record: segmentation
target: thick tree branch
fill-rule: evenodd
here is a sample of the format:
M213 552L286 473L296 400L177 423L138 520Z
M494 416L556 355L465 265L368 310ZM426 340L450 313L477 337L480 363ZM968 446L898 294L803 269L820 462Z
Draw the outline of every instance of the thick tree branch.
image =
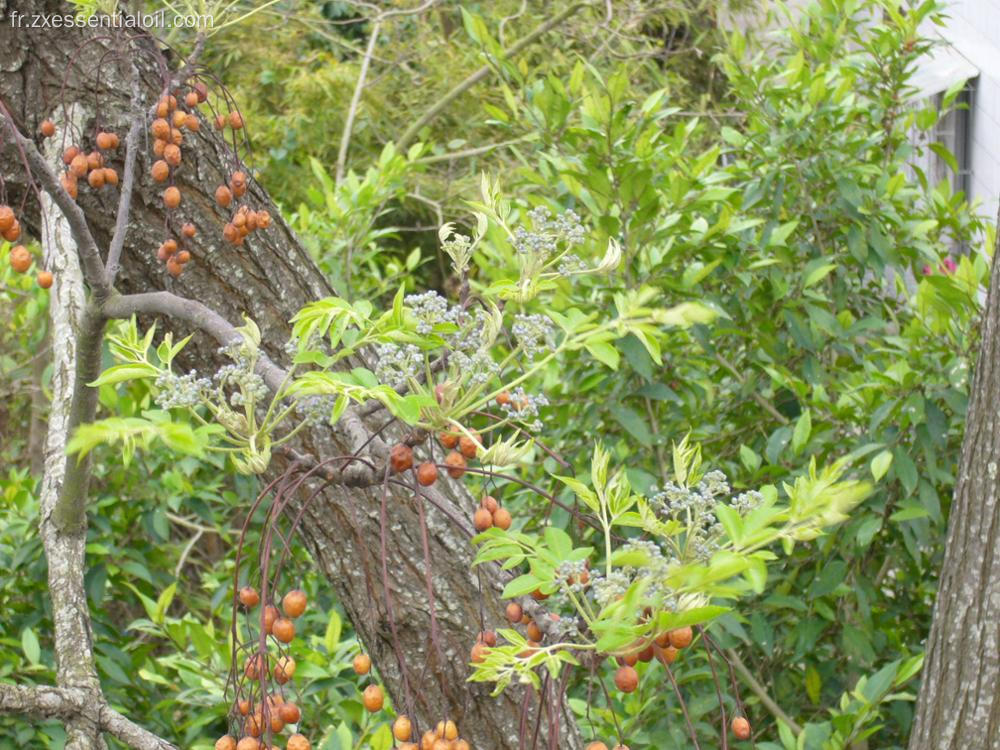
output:
M200 302L182 297L166 291L123 295L115 294L103 304L102 311L108 318L125 319L137 314L153 314L164 315L184 321L207 333L224 345L234 342L241 338L235 327L219 314ZM258 364L258 372L272 391L277 391L287 374L286 370L277 365L262 352Z
M62 688L50 686L23 686L0 683L0 715L17 715L30 720L45 720L54 719L68 722L85 716L98 728L109 733L135 750L177 750L176 746L141 727L114 710L102 697L80 688Z
M145 123L145 115L142 104L143 100L141 81L138 69L133 65L132 97L134 113L125 142L126 153L121 184L121 190L116 217L115 229L109 248L105 273L106 282L110 288L113 284L120 267L120 259L126 238L131 210L131 202L135 181L136 164L141 132Z

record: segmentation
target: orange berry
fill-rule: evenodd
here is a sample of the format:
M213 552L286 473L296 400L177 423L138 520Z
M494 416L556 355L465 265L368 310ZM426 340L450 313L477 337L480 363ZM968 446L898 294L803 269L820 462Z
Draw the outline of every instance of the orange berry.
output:
M456 451L452 451L445 458L444 462L447 467L447 472L450 477L457 479L464 475L466 467L466 462L464 456L460 453Z
M71 198L76 199L78 195L78 179L74 173L69 171L63 173L60 177L61 184L64 190L69 194Z
M55 126L53 122L48 119L44 119L40 125L40 132L42 136L47 138L53 136L55 132Z
M103 171L105 184L115 186L119 185L119 176L116 170L111 167L105 167Z
M248 658L245 665L244 672L245 676L251 680L255 680L259 679L260 673L262 666L266 667L266 660L262 655L257 654Z
M49 271L43 270L38 273L37 282L40 287L44 289L49 289L53 283L53 274Z
M177 167L181 164L182 156L180 147L172 143L165 146L163 156L168 165L172 167Z
M478 642L473 645L470 654L470 661L473 663L482 663L489 651L489 647L484 643Z
M364 653L359 653L354 658L352 664L355 673L359 675L364 675L368 674L371 668L371 660L370 656Z
M459 449L463 456L468 459L475 458L478 452L479 445L478 447L477 441L465 435L462 435L459 440Z
M480 507L484 508L492 514L496 512L499 507L499 502L493 497L488 495L483 497L480 503Z
M221 184L215 191L215 201L222 207L228 207L232 201L232 194L229 188Z
M436 482L438 475L438 471L436 465L432 462L422 462L417 468L417 481L423 486L430 486Z
M2 205L0 208L0 231L7 231L13 224L17 220L13 211L8 205Z
M182 234L187 238L193 238L196 234L197 231L195 225L189 222L182 225Z
M108 150L114 148L114 139L111 133L102 131L97 134L96 139L96 143L97 147L103 150Z
M746 740L750 738L751 734L751 728L747 719L743 717L735 717L732 721L731 726L733 733L738 740Z
M103 167L104 162L103 155L97 151L93 151L87 155L87 166L88 170L95 170Z
M69 166L72 162L75 157L80 153L80 149L75 146L70 146L64 150L62 158L65 165Z
M609 750L606 744L600 741L595 741L588 744L585 750Z
M456 448L459 443L459 436L457 433L449 432L442 432L439 436L439 441L443 447L450 450Z
M507 619L511 624L515 624L521 621L521 620L524 615L523 608L516 602L509 602L506 607L505 614Z
M77 153L72 160L69 166L74 175L78 177L85 177L88 171L88 160L87 156L81 153Z
M626 665L621 667L616 671L614 679L615 683L619 690L625 693L631 693L638 687L638 675L635 669L630 666Z
M291 619L285 618L278 618L272 625L271 633L274 635L276 639L284 643L289 643L294 639L295 633L295 626Z
M280 684L284 684L293 678L296 668L296 663L291 657L283 656L278 659L275 665L273 672L275 681Z
M311 750L311 744L305 736L301 734L295 734L288 738L288 741L286 745L286 750Z
M166 268L169 274L175 278L179 277L183 272L183 265L175 258L171 257L166 263Z
M217 740L214 746L216 750L236 750L237 744L236 739L229 735L225 735Z
M214 122L216 129L221 130L225 128L228 122L226 116L221 114L217 114L215 118Z
M400 473L413 467L413 453L412 448L404 443L398 443L391 448L390 457L390 467L394 473Z
M187 250L182 250L176 254L176 261L183 266L191 260L191 253Z
M247 608L253 608L259 603L260 599L258 592L253 586L245 586L239 590L238 597L241 604ZM164 247L167 251L167 255L171 254L170 248L176 249L176 241L171 245L169 241L164 243Z
M527 637L531 640L538 641L540 642L543 638L543 633L536 622L533 621L527 625L526 632Z
M0 235L6 240L10 242L15 242L21 237L21 226L18 220L15 219L11 226L6 230L0 232Z
M230 113L229 118L229 124L234 130L239 129L243 127L244 123L242 115L239 112L235 111Z
M156 139L165 140L169 140L171 132L171 128L169 122L164 118L158 118L151 123L151 133Z
M683 649L690 645L693 639L693 631L691 627L683 627L670 631L669 635L670 645L678 649Z
M301 716L301 712L295 703L285 703L278 708L279 717L287 724L297 724Z
M103 187L105 183L104 176L104 172L103 168L91 170L88 176L88 183L92 188L97 189Z
M197 117L193 114L187 114L184 120L183 126L192 132L196 132L200 130L200 123Z
M17 245L11 249L9 255L10 265L15 272L22 273L26 272L30 267L32 263L32 256L25 246L21 245Z
M165 206L169 209L177 208L181 202L181 194L179 190L176 186L170 186L163 191L163 198Z
M373 684L366 687L363 693L362 698L364 706L369 712L373 713L382 709L384 702L383 692L380 686Z
M158 157L162 157L166 146L168 141L161 139L155 139L153 145L153 153Z
M280 616L278 609L272 605L268 605L263 608L262 615L262 627L266 633L271 633L274 623Z
M498 508L493 514L493 524L497 527L503 530L508 530L512 523L512 517L509 511L505 508Z
M473 520L475 528L478 532L483 532L492 527L493 525L493 515L486 509L481 507L475 511Z
M306 595L303 591L296 589L286 593L282 601L282 607L286 615L292 618L297 618L303 614L307 605L307 599Z
M392 728L393 735L396 740L402 742L408 741L412 735L412 724L409 718L405 715L399 715L394 722Z
M265 229L269 226L271 222L271 218L270 214L265 210L260 211L256 212L257 226L261 229Z

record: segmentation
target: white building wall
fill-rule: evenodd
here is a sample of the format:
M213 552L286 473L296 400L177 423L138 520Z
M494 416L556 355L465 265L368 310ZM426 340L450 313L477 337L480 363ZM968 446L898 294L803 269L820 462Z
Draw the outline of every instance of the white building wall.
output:
M982 213L992 220L996 220L1000 197L1000 0L946 0L948 17L945 27L932 32L943 37L957 53L973 64L980 72L973 85L973 94L970 111L971 119L969 151L970 189L973 198L982 200Z

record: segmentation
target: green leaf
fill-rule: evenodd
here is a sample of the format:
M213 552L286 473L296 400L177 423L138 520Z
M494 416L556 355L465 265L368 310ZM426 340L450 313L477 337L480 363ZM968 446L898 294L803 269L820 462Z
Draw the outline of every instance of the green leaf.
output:
M113 366L104 371L97 379L87 385L94 387L105 385L112 385L127 381L148 378L154 378L158 376L160 371L150 363L129 363Z
M593 342L586 345L586 349L598 360L613 370L617 370L620 362L620 356L618 351L610 343L604 342Z
M822 686L822 679L817 669L811 665L807 668L805 680L805 687L807 696L813 705L819 705Z
M803 283L803 288L809 288L823 279L833 270L837 267L836 264L823 264L809 271L805 277Z
M872 475L875 481L881 480L885 475L893 461L893 455L889 450L884 450L873 458L870 465Z
M339 614L335 609L331 609L329 613L328 623L324 635L324 645L328 655L332 655L336 651L339 644L342 630L342 620Z
M796 423L794 429L792 436L792 446L793 452L797 455L799 455L808 442L812 429L810 409L806 408L802 413Z
M26 657L31 664L38 664L40 661L40 645L37 636L31 628L26 628L22 631L21 638L21 642L23 651Z
M164 622L166 610L168 609L175 595L177 588L177 582L175 581L163 590L157 600L153 616L150 618L156 623L161 624Z
M532 574L525 574L514 579L506 585L501 595L501 598L508 599L526 595L531 593L539 588L541 581Z
M652 447L655 438L648 426L646 419L636 411L626 406L617 405L610 408L610 412L617 422L637 441L644 447Z

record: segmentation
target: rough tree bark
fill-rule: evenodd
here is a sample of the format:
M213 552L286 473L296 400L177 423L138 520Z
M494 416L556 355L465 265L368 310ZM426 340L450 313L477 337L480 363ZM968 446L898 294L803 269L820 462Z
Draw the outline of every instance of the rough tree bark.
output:
M422 509L411 493L392 487L388 499L387 578L381 573L380 488L330 487L309 508L301 534L319 570L330 581L398 706L423 725L452 717L475 747L502 750L517 748L522 698L515 689L494 700L486 687L466 684L468 653L482 622L490 628L503 622L498 580L485 574L481 595L476 573L470 569L472 550L468 541L475 499L456 482L441 481L427 493L443 513L428 504ZM150 148L141 149L131 219L117 287L123 294L167 290L201 302L231 323L240 324L243 313L253 318L262 331L265 351L276 362L283 361L282 346L291 330L287 320L303 305L333 292L259 185L252 181L248 197L255 206L268 208L276 219L268 231L254 233L240 249L222 242L221 228L226 220L211 196L236 164L208 126L185 137L183 163L177 182L184 196L180 211L165 215L159 195L163 189L149 178ZM0 95L23 133L36 134L38 123L58 106L76 101L96 102L99 126L125 132L131 110L128 88L108 50L122 43L119 34L81 30L16 29L0 18ZM320 458L353 453L384 425L383 412L341 420L337 427L312 430L294 447L298 452ZM187 220L198 226L197 251L181 279L171 279L155 256L155 248ZM114 229L117 193L106 190L98 194L81 186L80 201L99 247L107 248ZM187 351L187 360L205 371L221 363L217 341L199 333ZM6 141L1 168L9 188L27 190L17 155ZM385 585L390 589L403 660L409 667L410 691L404 689L385 603ZM403 431L392 426L362 452L380 465ZM20 12L67 11L59 3L15 0L7 6ZM560 748L578 748L582 744L563 706ZM156 69L143 69L143 91L151 103L164 85ZM163 321L167 327L184 335L201 321L191 316L185 321ZM429 641L431 593L435 604L439 651ZM421 516L427 521L430 569L425 569ZM287 460L276 456L269 471L273 475L287 468ZM38 214L27 218L33 235L39 235ZM164 305L150 304L149 311L166 312ZM427 443L416 448L417 455L427 455ZM113 161L121 170L121 152ZM84 132L94 132L93 120Z
M1000 241L994 249L993 271L983 317L981 347L971 386L971 394L955 492L950 512L946 550L929 639L922 683L909 750L1000 750L1000 553L1000 273L996 263L1000 248Z

